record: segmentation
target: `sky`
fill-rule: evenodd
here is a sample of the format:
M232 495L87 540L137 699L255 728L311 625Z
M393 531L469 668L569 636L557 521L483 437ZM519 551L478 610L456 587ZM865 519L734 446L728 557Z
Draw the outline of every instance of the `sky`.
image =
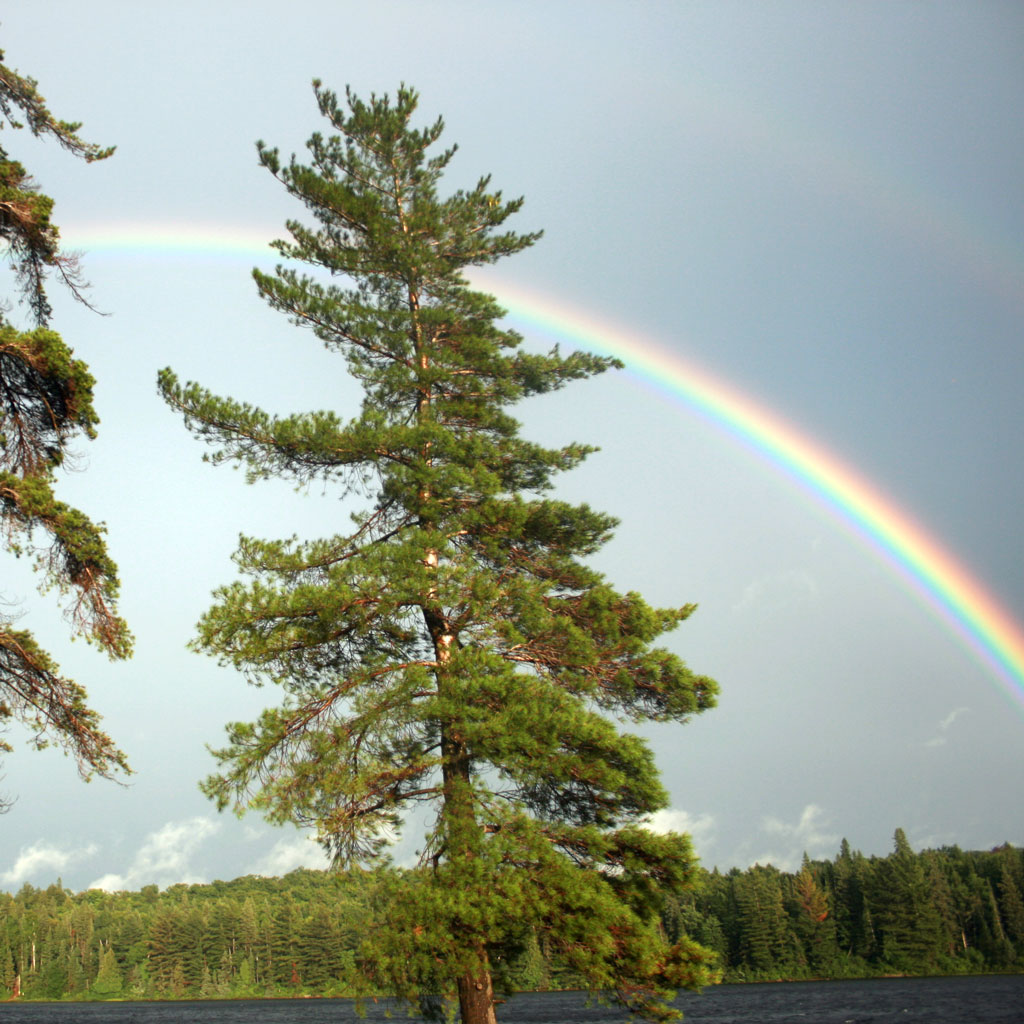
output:
M896 827L917 847L1024 845L1022 664L999 669L956 628L973 612L1024 630L1024 454L1020 445L1024 362L1024 120L1024 8L1015 3L447 2L140 3L53 0L7 7L0 28L6 64L36 78L53 111L117 154L93 166L10 130L3 142L53 198L65 241L80 250L98 316L53 289L55 327L95 373L101 429L59 484L59 495L106 523L137 655L116 665L68 634L53 595L39 597L28 566L5 555L0 596L88 693L135 770L127 785L81 780L59 750L31 751L13 728L0 789L15 802L0 824L0 889L51 885L133 889L324 866L322 854L303 832L219 814L198 790L228 721L250 719L278 697L186 647L214 589L231 581L237 535L319 537L344 530L353 507L327 488L245 483L242 474L202 463L203 448L155 393L158 368L277 413L328 407L351 416L360 396L342 361L260 302L248 271L275 264L265 247L300 210L256 160L257 138L295 153L322 124L309 81L364 94L419 89L421 124L445 116L445 141L460 144L445 184L454 191L491 172L496 188L527 198L515 229L545 231L540 243L478 277L507 304L528 348L616 350L628 367L518 407L525 435L551 445L574 438L602 449L559 483L558 494L615 514L621 525L594 563L615 585L663 606L696 602L699 610L664 643L721 685L719 707L685 724L647 728L671 801L653 824L689 830L705 867L798 866L802 856L833 858L843 837L867 855L889 853ZM909 538L931 538L921 567L956 566L944 611L906 560ZM882 503L875 527L901 523L889 554L849 502L869 492ZM415 821L393 855L408 864L417 849ZM839 470L861 490L815 493ZM814 450L804 480L792 462L802 444Z

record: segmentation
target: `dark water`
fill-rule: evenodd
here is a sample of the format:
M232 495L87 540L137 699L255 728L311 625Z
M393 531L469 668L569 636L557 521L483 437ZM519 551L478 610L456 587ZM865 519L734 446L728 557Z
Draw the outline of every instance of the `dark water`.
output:
M699 995L685 994L676 1001L687 1021L717 1024L930 1024L1024 1024L1024 975L740 985L709 988ZM407 1016L402 1006L392 1003L367 1004L365 1019L358 1016L352 1003L346 999L143 1003L0 1004L0 1021L21 1024L272 1024L354 1024L361 1019L379 1024L386 1020L419 1022L422 1018ZM621 1009L592 1005L579 993L546 993L516 995L498 1009L499 1024L610 1024L627 1018Z

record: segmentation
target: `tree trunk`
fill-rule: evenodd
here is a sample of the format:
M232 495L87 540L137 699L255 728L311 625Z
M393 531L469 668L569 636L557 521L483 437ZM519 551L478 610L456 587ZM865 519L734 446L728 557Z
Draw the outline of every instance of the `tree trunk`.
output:
M458 989L462 1024L497 1024L494 1006L494 994L490 972L486 970L477 976L465 975L458 980Z
M461 741L452 737L446 725L441 731L443 790L443 813L448 819L446 842L448 857L474 857L478 835L470 787L470 770L467 752ZM466 974L458 979L461 1024L497 1024L492 980L488 966L478 974ZM437 600L437 589L431 584L422 612L435 649L439 693L444 687L444 676L451 657L456 638ZM418 318L419 296L410 293L409 304L415 326L414 344L419 357L419 367L425 371L429 365L429 356L423 344L422 328ZM432 397L428 387L417 397L417 420L424 422ZM439 565L439 553L435 548L425 553L424 564L435 573ZM423 504L431 498L429 488L423 487L417 495ZM430 445L421 453L424 465L431 466ZM430 525L421 518L421 528Z
M442 814L445 818L445 848L450 860L470 862L477 856L482 833L474 812L469 757L464 745L457 740L453 740L445 727L442 731L444 794ZM468 945L476 955L481 967L478 972L465 974L459 978L457 984L462 1024L497 1024L492 980L485 945L478 939L469 938Z

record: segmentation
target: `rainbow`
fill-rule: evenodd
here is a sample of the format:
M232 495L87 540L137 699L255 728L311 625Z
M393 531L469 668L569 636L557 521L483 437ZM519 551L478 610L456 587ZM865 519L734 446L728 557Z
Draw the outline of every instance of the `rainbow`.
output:
M488 288L505 304L514 323L559 340L622 359L629 373L701 417L794 482L835 517L891 569L992 673L1015 705L1024 710L1024 633L1004 608L936 539L856 472L783 419L705 371L660 348L653 340L636 336L528 289L488 279Z
M623 359L630 374L694 413L756 455L814 499L890 568L981 662L1018 710L1024 710L1024 634L1009 613L935 538L841 460L767 408L654 342L593 318L576 308L488 273L482 283L505 306L513 324L552 339ZM114 255L257 260L276 261L266 242L280 232L225 228L150 226L118 228L107 225L96 230L64 230L67 247L88 250L91 256Z

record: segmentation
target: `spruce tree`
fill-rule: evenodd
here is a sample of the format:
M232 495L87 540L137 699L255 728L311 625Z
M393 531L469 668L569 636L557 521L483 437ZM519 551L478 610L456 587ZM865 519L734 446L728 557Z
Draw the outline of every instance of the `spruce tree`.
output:
M432 152L444 125L411 126L418 96L403 85L395 97L339 98L314 81L316 100L333 133L309 139L309 166L258 143L259 160L312 215L314 224L287 223L290 240L273 243L282 257L312 267L254 274L261 297L345 358L366 393L359 414L347 422L331 410L278 418L162 371L159 389L196 435L215 446L212 461L243 463L251 481L278 475L304 486L318 480L364 495L370 503L347 533L309 542L242 537L235 561L247 579L223 587L200 623L196 647L283 691L283 700L252 723L234 723L205 791L220 807L257 808L274 821L311 825L339 864L374 861L413 804L429 804L437 813L423 840L421 866L392 891L361 957L371 983L407 997L457 994L465 1024L495 1022L495 982L525 936L541 942L593 990L613 991L630 1008L655 1020L675 1015L665 1004L675 986L695 987L710 978L705 951L684 937L672 947L658 933L659 891L691 885L694 862L686 836L652 834L643 819L667 803L648 745L616 722L681 722L713 705L716 685L652 642L690 615L693 606L657 610L635 593L620 594L584 560L611 537L613 518L545 495L558 473L577 466L593 449L577 444L550 449L522 438L509 405L619 365L595 354L525 353L494 298L472 288L464 273L520 251L539 238L503 227L523 203L491 190L488 177L443 199L437 186L456 149Z
M799 874L793 879L793 925L809 966L817 975L824 975L835 969L838 950L836 943L836 932L827 889L818 883L812 865L805 851Z
M91 987L91 993L101 999L115 998L122 993L123 981L120 970L113 949L108 946L101 956L97 976Z
M872 901L874 905L874 916L882 931L883 954L892 965L901 969L921 971L934 966L936 958L942 950L942 934L941 919L935 904L933 888L929 881L923 861L912 849L903 829L897 828L894 834L894 848L892 854L876 863L873 881Z
M8 551L35 554L43 588L70 595L67 611L74 631L118 659L130 655L132 639L115 606L119 587L117 570L106 549L103 526L57 498L52 487L73 441L80 437L93 438L99 421L92 403L93 381L87 367L48 325L52 311L45 285L51 273L84 302L76 260L61 249L58 229L52 219L53 200L39 190L23 166L0 145L0 236L35 325L31 330L20 330L6 319L7 309L0 303L0 523ZM10 618L0 618L0 727L13 718L32 730L37 747L54 741L75 758L82 777L127 771L125 756L99 727L100 716L88 706L85 689L61 675L58 667L29 631L13 628ZM114 152L85 142L77 134L80 125L57 120L47 107L35 81L5 66L0 50L0 128L28 128L34 136L53 138L61 147L89 162L104 159Z

